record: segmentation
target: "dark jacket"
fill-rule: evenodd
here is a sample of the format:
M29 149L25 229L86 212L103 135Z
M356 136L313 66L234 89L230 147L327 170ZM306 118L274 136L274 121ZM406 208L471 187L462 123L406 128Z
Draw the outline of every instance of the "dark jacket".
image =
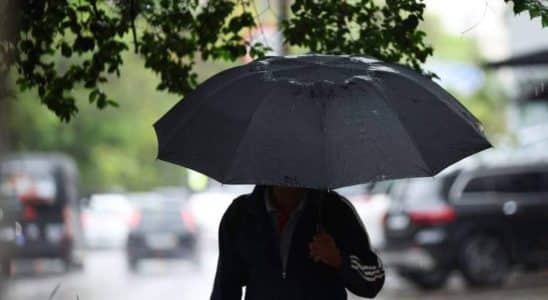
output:
M258 185L251 194L241 196L234 200L222 218L219 231L219 258L211 300L230 300L241 299L243 286L246 287L245 300L328 300L340 300L347 299L345 287L358 296L373 298L384 285L384 271L381 261L371 249L367 233L353 207L346 199L334 192L326 194L322 206L322 226L334 239L343 256L343 269L338 271L322 263L316 263L310 258L308 245L316 232L318 220L318 192L310 190L307 202L294 231L287 265L285 273L282 266L276 231L266 211L264 200L264 187Z

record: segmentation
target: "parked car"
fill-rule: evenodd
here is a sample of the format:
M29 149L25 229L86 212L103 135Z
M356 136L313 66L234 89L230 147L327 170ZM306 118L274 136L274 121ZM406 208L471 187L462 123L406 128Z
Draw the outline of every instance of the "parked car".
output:
M350 186L337 189L335 191L350 201L353 205L357 213L367 230L372 248L377 248L382 245L384 236L382 233L383 228L382 224L382 220L388 208L390 198L389 200L387 193L392 182L386 181L374 183Z
M496 285L502 283L513 267L520 266L527 270L548 267L548 164L544 163L533 164L477 168L473 170L457 171L434 179L430 178L415 179L404 181L395 188L394 201L384 220L386 242L382 257L386 264L394 267L404 277L423 288L437 288L443 286L451 270L459 270L470 285Z
M214 247L216 247L218 236L218 231L221 218L234 199L241 195L251 193L253 189L253 185L223 185L215 183L206 190L192 194L188 199L188 207L196 219L196 222L200 229L201 237L203 241Z
M179 199L174 199L166 198L160 194L153 193L132 194L130 197L131 201L134 205L135 209L131 221L131 228L127 240L126 251L128 264L131 270L137 271L140 260L150 258L189 258L193 259L197 253L197 230L194 218L190 212Z
M90 197L89 202L82 215L82 219L85 230L86 246L92 249L103 249L122 248L125 244L129 228L129 224L132 208L130 203L125 195L121 194L112 193L110 194L95 194Z
M83 235L80 220L80 204L77 192L77 170L73 161L66 156L50 154L28 154L14 156L4 160L0 164L0 192L2 215L0 219L0 248L2 252L0 257L3 273L9 274L13 260L20 259L49 258L60 259L63 263L66 270L82 266Z

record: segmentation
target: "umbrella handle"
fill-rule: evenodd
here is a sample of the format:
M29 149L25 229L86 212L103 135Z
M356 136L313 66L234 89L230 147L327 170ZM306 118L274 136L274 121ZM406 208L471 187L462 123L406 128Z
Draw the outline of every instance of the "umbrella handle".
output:
M323 220L324 207L325 191L321 190L319 194L318 203L317 219L316 230L317 233L324 231Z

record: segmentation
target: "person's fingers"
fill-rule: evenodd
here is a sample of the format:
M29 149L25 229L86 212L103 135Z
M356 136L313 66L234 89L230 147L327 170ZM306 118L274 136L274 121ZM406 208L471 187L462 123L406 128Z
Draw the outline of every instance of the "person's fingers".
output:
M310 254L311 259L316 263L320 262L331 266L332 264L331 258L327 255L326 254L319 251L311 251Z
M309 249L309 253L314 256L317 256L322 257L326 256L325 250L323 248L319 247L316 245L310 245Z
M329 243L333 243L334 244L335 242L332 236L328 234L327 233L324 237L325 241Z
M311 250L310 253L311 256L317 257L321 259L326 259L330 256L328 254L321 250Z
M314 240L309 243L309 245L311 245L315 247L324 248L328 246L328 244L325 240L317 239L319 240Z
M319 262L321 261L321 257L317 255L311 255L312 260L315 262Z
M314 253L318 255L323 256L327 255L328 251L328 249L323 245L319 243L311 243L309 246L309 250Z
M321 250L322 249L312 249L309 251L311 255L315 256L322 257L325 255Z

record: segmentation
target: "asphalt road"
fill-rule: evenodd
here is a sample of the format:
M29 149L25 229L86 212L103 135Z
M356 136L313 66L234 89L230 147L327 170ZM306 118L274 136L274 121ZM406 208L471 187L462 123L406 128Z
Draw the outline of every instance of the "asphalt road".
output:
M15 277L7 282L2 300L49 300L92 300L140 300L159 299L196 300L208 298L215 269L216 255L215 250L209 250L203 253L199 261L154 261L146 262L138 273L132 273L127 269L123 252L119 251L103 251L89 252L86 256L84 271L63 274L57 264L50 262L40 262L32 264L19 264ZM523 275L518 274L512 275L507 284L501 288L483 289L468 289L457 276L453 276L447 288L439 291L426 293L416 289L389 272L385 287L378 297L380 299L409 299L424 300L447 299L485 300L518 299L548 299L548 272Z

